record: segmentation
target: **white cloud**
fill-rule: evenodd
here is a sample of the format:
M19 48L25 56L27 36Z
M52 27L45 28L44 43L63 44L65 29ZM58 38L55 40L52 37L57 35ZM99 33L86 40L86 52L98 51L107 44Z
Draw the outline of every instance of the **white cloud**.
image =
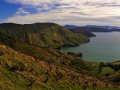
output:
M59 0L6 0L7 2L17 4L28 5L35 6L39 6L40 4L47 3L53 3Z
M15 15L21 15L21 16L30 14L30 12L28 12L22 8L18 8L18 9Z
M62 24L68 24L66 23L75 24L103 24L108 25L106 24L115 25L120 25L120 19L118 18L114 18L120 16L120 0L6 0L7 2L15 4L20 4L23 6L28 6L28 8L30 7L37 11L37 13L31 14L25 9L27 8L21 7L16 13L16 14L11 17L10 17L5 21L11 22L22 23L26 23L43 22L47 22L51 21L52 22L56 22Z

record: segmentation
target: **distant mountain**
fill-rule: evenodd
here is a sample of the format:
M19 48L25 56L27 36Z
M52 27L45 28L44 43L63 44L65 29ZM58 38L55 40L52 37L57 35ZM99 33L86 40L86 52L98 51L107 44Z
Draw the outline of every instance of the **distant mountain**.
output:
M65 25L66 28L74 30L79 30L83 29L84 31L91 32L109 32L116 31L120 31L120 27L112 26L102 26L92 25L80 26L76 26L76 27L73 25L67 25L68 26L70 27L66 27L66 25ZM71 27L74 26L73 28L68 28Z
M90 25L86 25L88 26L83 26L84 29L85 27L85 31L94 32L109 32L116 31L120 31L120 27L110 26L100 26Z
M86 36L90 37L94 37L97 36L92 33L93 32L86 31L86 29L82 27L77 27L79 28L70 29L72 32L77 33L81 33Z
M90 37L94 37L95 35L92 33L88 31L85 31L85 28L83 27L72 25L65 25L64 27L75 33L77 33L81 34L81 33L86 36Z
M68 29L73 29L78 27L80 26L72 25L65 25L64 27Z

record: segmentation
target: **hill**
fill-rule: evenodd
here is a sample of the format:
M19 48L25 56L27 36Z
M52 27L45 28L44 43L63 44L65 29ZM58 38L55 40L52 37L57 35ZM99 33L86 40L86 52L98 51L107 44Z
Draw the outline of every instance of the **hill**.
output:
M97 35L95 35L91 32L85 29L85 27L72 25L65 25L64 27L75 33L82 34L88 37L95 37Z
M97 35L95 35L91 32L90 32L84 28L82 27L77 27L79 28L69 29L73 32L76 33L80 33L88 37L95 37Z
M79 45L81 43L89 42L89 38L86 36L80 33L81 34L74 33L63 27L57 24L51 23L41 23L29 24L19 25L21 24L7 23L3 23L5 24L0 24L0 33L5 35L11 38L12 38L17 41L17 40L21 41L25 43L27 43L38 46L46 47L51 46L49 47L57 48L61 46L68 45L72 46Z
M73 68L70 63L73 62L75 63L74 58L74 56L70 55L63 55L63 60L63 61L67 63L66 65L61 61L60 63L59 58L58 60L60 54L61 56L62 54L55 52L57 53L50 53L53 55L52 59L54 56L58 57L56 62L59 62L59 64L54 62L55 61L47 61L43 59L34 58L33 56L30 56L16 51L6 46L2 45L0 45L0 77L1 75L0 82L0 88L3 90L26 90L50 90L48 89L57 90L62 90L60 89L66 90L70 89L75 90L81 90L84 88L88 88L92 90L96 88L99 88L99 89L102 90L104 89L106 90L105 88L113 88L113 89L118 87L117 85L101 80L100 80L88 74L84 72L86 71L81 71L80 68L83 70L86 70L82 68L77 66L79 69L75 68L75 64ZM77 62L81 67L81 65L85 65L86 66L85 62L78 60ZM48 55L45 57L49 57L49 53ZM40 51L43 53L41 49ZM49 50L49 51L53 52L50 50ZM101 88L103 88L103 89L100 89ZM118 89L114 89L116 90Z

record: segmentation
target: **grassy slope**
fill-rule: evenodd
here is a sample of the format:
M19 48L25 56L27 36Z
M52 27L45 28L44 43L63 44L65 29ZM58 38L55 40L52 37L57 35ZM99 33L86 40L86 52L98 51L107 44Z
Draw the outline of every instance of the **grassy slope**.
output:
M96 79L98 78L92 77L83 71L81 71L69 65L60 64L52 62L52 63L45 61L47 60L42 59L38 59L28 55L17 52L12 49L2 45L0 45L0 77L1 75L0 82L0 88L4 90L26 90L46 90L50 89L55 90L66 90L70 89L75 90L82 90L83 87L86 87L92 90L95 88L99 88L99 90L101 90L101 88L105 88L105 90L107 90L106 87L112 88L115 86L113 85L104 81ZM113 90L118 90L114 88ZM64 59L66 60L65 57Z

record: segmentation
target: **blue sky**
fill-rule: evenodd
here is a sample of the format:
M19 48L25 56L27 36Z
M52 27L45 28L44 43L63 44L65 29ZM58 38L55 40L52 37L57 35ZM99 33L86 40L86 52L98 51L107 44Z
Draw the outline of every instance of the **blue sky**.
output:
M94 24L95 25L105 25L120 26L120 0L0 0L0 22L11 22L23 24L26 23L45 22L52 22L57 23L63 25L67 24L82 25Z
M19 9L20 5L15 5L8 3L4 2L4 0L0 0L0 20L4 19L13 15L17 10L18 7Z

